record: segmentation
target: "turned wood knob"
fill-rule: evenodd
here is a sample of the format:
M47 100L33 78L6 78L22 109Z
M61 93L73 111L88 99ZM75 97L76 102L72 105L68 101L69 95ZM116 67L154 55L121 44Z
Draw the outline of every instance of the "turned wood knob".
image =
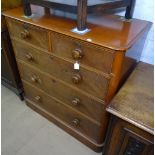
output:
M81 49L75 49L74 51L73 49L72 55L73 59L78 60L79 60L83 57L83 53Z
M79 127L80 121L78 119L74 119L72 122L73 125L77 127L78 125Z
M40 101L41 97L40 96L36 96L35 99L36 101Z
M28 61L32 61L33 60L33 56L30 54L26 54L25 56Z
M76 106L80 104L80 99L76 98L72 100L73 107L74 106Z
M38 82L38 79L35 75L31 77L32 82Z
M81 75L79 74L75 74L74 76L73 74L72 80L74 84L78 84L82 79Z
M26 39L30 37L30 34L28 30L25 30L20 33L20 37L23 39Z

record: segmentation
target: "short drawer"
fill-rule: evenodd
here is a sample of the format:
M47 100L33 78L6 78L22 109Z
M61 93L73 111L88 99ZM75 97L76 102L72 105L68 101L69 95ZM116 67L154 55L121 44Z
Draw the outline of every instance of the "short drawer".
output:
M96 69L102 71L106 73L111 73L113 58L114 60L114 50L112 50L102 47L97 46L92 44L88 42L88 43L83 41L83 42L79 40L57 33L52 33L51 39L52 41L53 53L58 56L61 57L69 59L74 61L78 61L82 64Z
M20 22L16 20L13 20L9 18L7 18L7 20L10 36L11 34L11 38L14 38L19 40L24 41L31 44L44 49L47 50L48 50L49 47L48 42L49 44L48 37L48 32L44 29L31 25L26 23Z
M27 99L33 102L44 110L53 115L64 122L68 125L72 127L73 129L77 130L88 137L92 139L96 142L98 142L100 138L99 137L100 125L92 122L88 119L84 117L75 111L66 106L58 101L57 101L42 91L33 87L30 84L23 82L25 93L26 99Z
M72 89L71 87L67 86L63 83L61 83L54 78L46 74L35 69L24 63L18 62L21 78L25 81L29 82L30 83L34 86L45 91L48 94L54 97L55 97L76 110L84 114L90 118L95 120L96 121L100 122L102 117L105 116L104 118L106 119L106 116L107 114L105 110L105 106L103 102L100 102L93 99L76 90Z
M52 54L45 52L40 51L33 48L24 44L20 44L17 42L13 42L14 47L16 55L16 58L34 66L35 67L39 68L41 70L46 72L63 81L75 87L92 95L101 99L104 99L105 96L108 88L108 84L109 80L108 77L106 77L99 73L88 70L82 67L79 69L81 70L77 72L77 71L73 69L73 63L69 62L54 56Z

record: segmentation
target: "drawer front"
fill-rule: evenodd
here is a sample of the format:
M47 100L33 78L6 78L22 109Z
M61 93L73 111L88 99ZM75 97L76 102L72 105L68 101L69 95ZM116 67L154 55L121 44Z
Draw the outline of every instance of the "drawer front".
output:
M92 95L101 99L104 99L105 96L107 91L108 83L109 80L107 79L102 75L88 70L81 67L79 72L73 69L73 64L56 57L48 53L40 51L23 44L19 44L18 42L14 42L14 46L17 59L23 60L24 61L54 76L55 77L60 79L68 83L73 86L82 90Z
M18 62L21 78L25 81L29 82L30 83L36 87L41 89L45 91L48 94L54 97L55 97L76 110L81 112L86 115L90 118L95 120L99 122L101 121L101 117L105 116L104 118L106 119L106 117L107 114L105 110L105 105L102 103L90 98L83 94L78 91L66 86L65 84L61 83L54 78L45 74L45 73L39 71L35 69L24 63Z
M112 64L114 56L114 51L106 48L101 48L95 45L92 45L91 43L83 42L79 41L81 40L75 40L74 38L68 37L67 36L56 33L52 33L51 39L52 41L53 53L58 56L61 57L62 57L75 61L77 60L78 61L82 64L87 66L92 67L98 70L102 71L106 73L111 73Z
M40 90L33 87L27 83L23 82L25 83L23 83L26 96L26 98L32 101L37 105L53 115L63 121L76 130L91 138L95 140L93 141L98 141L99 137L99 134L100 126L92 122L75 111L64 105L64 104L57 101Z
M49 45L47 44L49 43L48 38L48 32L45 30L41 28L37 27L24 23L20 22L7 18L7 22L8 24L9 30L11 37L12 39L12 37L22 41L24 41L31 44L44 49L48 50Z

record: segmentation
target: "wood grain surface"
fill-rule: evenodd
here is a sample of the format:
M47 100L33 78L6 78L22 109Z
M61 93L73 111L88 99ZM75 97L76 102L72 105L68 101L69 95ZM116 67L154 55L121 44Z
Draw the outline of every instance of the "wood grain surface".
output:
M146 29L146 27L151 26L151 23L146 21L135 19L133 19L129 22L125 21L124 22L120 16L116 16L108 15L96 19L95 22L101 24L94 24L88 23L88 28L92 29L91 30L90 32L85 34L86 35L81 35L71 32L72 29L76 27L76 21L50 15L44 13L44 12L45 11L40 9L40 11L35 8L33 14L34 14L33 18L26 18L24 17L23 8L18 8L10 10L4 12L3 14L8 17L9 17L23 21L27 23L30 23L39 27L58 32L64 34L89 42L90 39L92 44L96 44L102 46L116 50L120 50L125 51L131 47L141 36Z
M154 134L154 83L154 67L151 65L140 62L136 69L129 78L126 83L118 93L109 106L108 105L107 111L127 121L152 134Z

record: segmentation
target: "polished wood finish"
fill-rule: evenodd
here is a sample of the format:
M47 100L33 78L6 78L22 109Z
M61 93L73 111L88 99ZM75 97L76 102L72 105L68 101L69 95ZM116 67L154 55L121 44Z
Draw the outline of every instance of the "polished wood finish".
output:
M22 84L17 67L13 50L10 38L7 27L5 19L5 18L2 14L1 19L1 80L2 84L14 92L19 96L22 101L23 99L23 89ZM21 5L21 0L13 0L15 1L7 0L2 0L1 3L1 11L4 11L12 8L17 7Z
M52 1L34 0L24 0L23 7L24 5L24 12L26 16L31 16L32 14L30 4L39 5L45 7L45 11L47 7L49 10L50 8L55 9L62 10L60 11L65 11L73 13L77 13L77 27L79 31L82 31L86 29L87 27L86 20L87 22L87 12L90 13L98 13L96 12L102 13L106 10L111 9L126 7L126 11L125 16L126 19L131 19L134 11L135 1L136 0L102 0L104 1L96 0L95 2L86 0L73 0L63 1L63 2L58 0L56 1ZM48 14L50 12L48 9Z
M32 15L31 8L29 0L23 0L24 10L24 14L27 16L31 16Z
M46 111L47 111L52 114L56 117L60 119L64 122L71 126L76 130L89 137L93 138L93 139L97 144L99 137L99 133L98 133L100 125L91 121L87 118L82 115L78 112L70 108L65 104L64 104L58 100L49 96L40 90L33 87L26 82L23 82L24 88L25 88L26 100L28 99L36 104L36 106L39 106ZM36 96L38 99L38 95L40 97L39 102L37 99L36 101Z
M107 77L97 72L97 73L90 70L81 66L79 71L77 73L77 71L73 69L73 62L69 62L65 61L64 60L50 54L51 53L46 53L25 44L20 44L17 42L13 42L14 47L15 51L16 57L17 58L26 62L52 75L57 78L58 78L71 85L86 92L91 94L101 99L105 97L107 90L109 78L107 74Z
M132 74L123 87L119 92L110 105L107 110L111 113L122 118L123 119L148 132L152 134L153 134L154 126L153 121L154 123L153 116L153 111L154 107L153 103L154 99L154 91L153 93L154 88L153 84L154 74L154 67L151 65L140 62Z
M93 119L99 122L100 122L101 116L107 114L104 114L104 112L105 106L103 101L93 99L92 96L89 95L81 92L82 91L74 90L72 87L67 87L66 84L61 81L59 81L55 78L51 76L44 72L41 72L35 68L27 64L22 62L23 61L18 61L18 64L20 72L21 78L25 81L26 81L30 83L36 87L43 90L44 91L50 95L62 101L66 104L69 105L76 110L77 110L88 116L89 116L89 118ZM34 79L35 77L35 81Z
M92 46L91 43L84 42L80 40L69 37L58 33L53 33L51 36L51 41L53 50L53 54L61 58L65 58L70 60L73 61L80 61L78 62L82 65L89 66L105 73L106 73L110 74L112 69L112 63L115 55L113 50L107 49L109 48L104 48L96 45ZM102 59L99 58L103 57L102 58ZM96 61L97 60L99 61Z
M1 45L1 76L2 84L14 92L19 96L22 101L23 99L23 89L21 81L17 67L15 60L15 58L12 47L11 42L7 29L4 32L4 28L3 31L1 33L1 38L2 36Z
M108 132L104 149L103 154L104 155L123 155L121 154L130 155L153 155L154 153L154 136L153 138L152 134L148 133L143 130L142 130L128 122L123 120L116 117L111 117L110 124L108 131Z
M103 146L105 138L109 116L105 111L105 107L116 93L123 79L127 78L130 72L132 71L140 57L142 46L142 37L145 41L145 36L151 24L148 22L134 19L129 22L123 21L119 16L113 16L103 17L103 20L99 19L97 22L95 17L95 24L88 23L92 30L90 32L84 35L79 35L70 31L76 25L75 21L54 16L47 14L42 10L33 12L34 14L33 18L25 18L23 15L22 8L8 11L4 13L6 17L9 28L18 66L23 82L29 84L30 88L25 86L25 92L30 93L41 92L44 94L41 98L40 94L37 94L32 98L26 95L28 107L29 106L56 124L64 129L72 135L96 151L100 151ZM19 36L21 35L21 31L16 30L17 28L22 29L22 24L29 28L29 32L36 35L30 42L29 39L21 39ZM81 120L84 120L88 127L83 126L81 130L77 130L73 128L66 123L68 120L69 116L73 119L69 121L77 128ZM45 96L52 98L50 102L45 101L45 105L36 104ZM79 70L74 70L74 64L79 62L80 66ZM54 106L57 111L56 115L49 107ZM71 117L76 113L80 117ZM58 101L58 105L55 105L55 100ZM64 106L58 107L59 103ZM95 123L94 130L91 129ZM24 32L24 37L28 35ZM63 111L62 115L58 112ZM38 33L40 29L42 33ZM140 42L138 46L136 42ZM35 91L33 91L32 87L34 87ZM137 50L132 50L137 48Z
M78 139L79 140L83 143L87 145L90 148L97 152L101 152L102 151L103 143L101 144L95 143L92 141L93 140L89 138L83 134L81 134L81 132L77 130L76 130L72 127L69 125L65 123L60 119L56 117L50 113L46 111L42 108L40 106L36 106L36 104L33 104L35 103L29 100L27 100L26 103L28 106L40 114L45 117L50 121L51 121L61 128L63 129L71 135Z
M106 146L104 150L104 155L120 155L124 154L141 155L153 155L154 137L154 103L153 105L154 99L154 95L153 91L154 87L153 85L154 79L154 66L140 62L134 71L125 84L114 98L111 103L106 110L112 114L110 123L108 133L106 140Z
M12 21L8 22L8 26L10 30L10 33L11 37L15 38L19 40L22 40L24 42L30 43L37 46L38 47L42 48L43 49L48 50L48 32L46 30L30 25L18 22L17 20L10 20Z
M18 21L24 21L26 25L29 23L40 28L48 29L48 30L60 33L74 38L79 39L88 43L89 41L92 44L98 45L102 47L106 47L115 51L123 51L125 52L132 47L147 29L149 27L152 25L151 23L146 21L135 19L133 19L129 22L125 21L119 16L114 16L110 15L102 16L104 17L94 19L95 24L88 23L88 25L91 30L90 32L85 34L86 35L81 35L71 32L71 30L75 27L76 23L75 21L69 19L65 19L60 17L56 17L48 14L45 14L43 9L39 8L38 12L34 10L34 17L29 19L24 17L23 11L22 9L24 8L16 8L18 9L7 10L9 11L3 13L4 15L13 19L18 19ZM33 9L37 11L37 8Z
M86 28L87 13L87 0L77 0L77 9L78 7L77 12L77 27L79 31L85 30Z
M22 5L22 0L1 0L1 7L2 11L1 9L2 12L10 9L18 7Z

